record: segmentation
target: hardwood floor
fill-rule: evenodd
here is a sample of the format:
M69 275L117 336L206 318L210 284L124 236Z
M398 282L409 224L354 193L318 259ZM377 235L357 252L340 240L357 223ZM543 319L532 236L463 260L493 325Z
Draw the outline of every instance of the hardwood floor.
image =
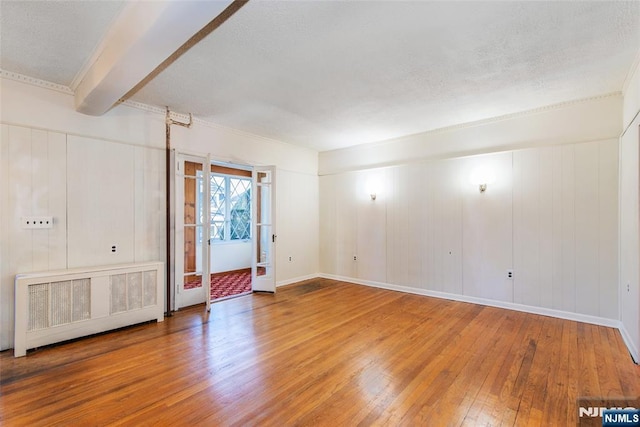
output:
M633 364L617 330L609 328L500 309L394 292L317 278L279 289L276 295L256 294L215 303L208 315L201 306L179 312L164 322L147 324L28 353L27 357L14 359L11 351L0 353L0 425L238 425L544 425L576 425L578 396L631 397L640 395L640 367Z

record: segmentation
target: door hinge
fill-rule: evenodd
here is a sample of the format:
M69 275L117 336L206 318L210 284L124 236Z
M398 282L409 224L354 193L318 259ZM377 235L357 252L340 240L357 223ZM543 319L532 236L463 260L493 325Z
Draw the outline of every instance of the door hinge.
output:
M277 235L273 234L272 237L272 243L276 243L275 242Z

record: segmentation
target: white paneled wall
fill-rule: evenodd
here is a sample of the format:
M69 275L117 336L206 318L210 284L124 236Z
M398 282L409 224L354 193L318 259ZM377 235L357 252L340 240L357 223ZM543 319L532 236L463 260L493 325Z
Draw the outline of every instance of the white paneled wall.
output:
M106 263L121 264L134 261L134 222L135 218L134 191L134 146L80 137L68 136L68 158L69 162L68 179L69 200L68 207L68 216L69 268L94 266ZM117 247L112 253L112 246Z
M617 141L595 142L512 151L329 175L320 177L321 273L381 286L512 303L610 319L618 318L617 275L618 256L617 249L618 206L617 181ZM468 181L470 172L480 166L489 168L496 173L496 181L483 193ZM369 180L381 182L376 200L372 201L366 187ZM507 270L513 270L514 278L508 279Z
M640 210L640 115L630 125L620 141L620 157L621 161L620 182L620 207L621 211L620 220L620 246L621 254L620 258L621 310L621 318L627 337L627 341L632 343L636 361L640 361L640 222Z
M135 161L134 165L135 175L134 194L135 212L134 231L135 235L134 246L134 259L136 263L161 260L165 258L166 245L165 232L166 195L164 187L165 167L165 150L157 150L141 147L135 147Z
M164 259L164 163L162 150L87 138L11 125L2 125L0 144L1 195L0 236L0 303L1 335L0 349L12 347L13 325L14 276L17 274L77 267L159 260ZM44 215L53 217L54 223L52 229L23 229L19 223L21 216ZM111 252L111 245L116 245L116 252Z
M514 281L514 302L527 305L554 309L612 319L618 317L617 274L618 253L617 248L618 206L617 183L617 145L614 140L565 146L516 151L514 155L514 269L516 273Z
M18 272L39 271L66 268L66 250L66 136L63 134L13 126L2 125L1 137L2 201L0 218L2 218L1 238L0 301L13 301L13 277ZM50 229L22 229L19 218L33 215L42 215L53 216L54 226ZM3 330L13 330L13 304L3 304L1 316ZM2 334L1 349L9 346L13 336L12 334Z
M427 270L422 272L429 280L424 283L424 288L448 293L463 294L463 266L462 194L461 190L466 183L460 176L456 160L447 160L430 165L427 175L429 179L428 195L424 200L426 204L426 211L430 214L427 218L427 254L430 262L426 264Z
M639 210L640 200L640 62L637 62L628 77L624 87L623 133L620 140L620 260L621 332L636 361L640 363L640 214Z
M164 258L164 220L165 214L164 169L164 150L153 149L69 135L67 147L69 165L68 172L68 210L69 268L132 262L156 261ZM113 253L112 246L117 246Z
M276 264L278 284L289 283L316 273L319 269L318 262L318 218L319 214L318 201L318 177L315 175L278 169L276 183L277 187L276 196L276 219L278 228L276 232L278 236L276 251L277 262Z

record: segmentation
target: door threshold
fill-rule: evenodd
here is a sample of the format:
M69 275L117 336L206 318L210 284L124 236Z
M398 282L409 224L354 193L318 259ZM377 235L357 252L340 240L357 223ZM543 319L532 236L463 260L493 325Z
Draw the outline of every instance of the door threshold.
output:
M249 292L245 292L241 293L218 298L211 300L211 303L214 303L231 299L252 294L252 291L247 291Z

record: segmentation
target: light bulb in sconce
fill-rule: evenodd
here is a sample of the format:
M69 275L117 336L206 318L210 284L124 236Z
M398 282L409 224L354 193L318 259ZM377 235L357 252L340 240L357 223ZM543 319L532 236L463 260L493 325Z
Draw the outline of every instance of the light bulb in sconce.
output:
M367 194L369 194L371 201L375 201L377 198L378 193L380 188L380 181L378 177L376 176L372 176L367 179L366 184L366 190Z
M469 177L469 180L471 184L478 186L480 193L484 193L487 189L487 185L495 183L496 179L495 173L491 170L485 167L479 167L474 169L473 169Z

